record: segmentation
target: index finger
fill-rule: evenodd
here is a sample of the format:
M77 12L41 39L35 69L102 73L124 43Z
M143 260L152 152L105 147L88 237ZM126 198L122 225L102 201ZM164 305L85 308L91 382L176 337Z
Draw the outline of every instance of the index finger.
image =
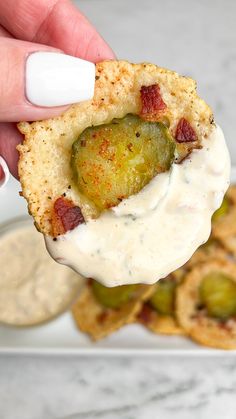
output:
M18 39L49 45L61 49L67 54L72 55L94 62L98 62L105 59L114 59L114 53L96 30L79 10L68 0L6 0L0 0L0 24Z

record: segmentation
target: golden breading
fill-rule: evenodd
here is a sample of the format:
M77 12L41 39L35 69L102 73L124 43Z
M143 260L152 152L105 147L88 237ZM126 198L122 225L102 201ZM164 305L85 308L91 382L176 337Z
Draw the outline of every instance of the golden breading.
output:
M232 205L236 205L236 185L230 185L229 189L228 189L226 194L227 198L231 201Z
M181 328L174 317L168 316L159 315L155 312L155 318L153 315L153 318L151 322L146 325L151 331L157 334L174 335L186 335L185 331Z
M185 269L186 264L184 265L171 273L170 275L172 276L177 283L178 284L180 284L184 278L186 274L186 267Z
M211 260L229 260L233 257L228 253L234 253L236 256L236 235L234 240L232 233L236 232L236 185L231 185L228 190L226 194L226 198L229 205L229 209L227 214L223 215L218 219L212 223L212 232L208 242L198 248L186 264L181 268L187 272L197 265L207 262Z
M235 235L227 237L226 237L221 241L223 241L226 248L236 259L236 233ZM233 221L236 222L236 219Z
M87 333L94 340L98 340L104 338L125 325L134 322L139 311L141 310L143 302L152 294L153 286L145 285L139 285L129 302L123 304L121 308L117 309L112 309L106 308L98 302L94 295L92 288L88 283L82 291L77 301L72 308L72 313L76 323L80 330Z
M180 327L176 319L172 316L162 315L156 312L152 307L145 303L142 309L137 317L137 321L154 333L158 334L173 335L185 335L185 331Z
M181 268L186 270L186 272L190 270L197 265L207 262L211 260L226 260L230 257L229 256L226 251L223 247L220 242L211 238L210 238L208 243L204 245L197 249L197 250L192 256L189 260L189 261Z
M221 241L225 248L236 257L236 185L231 185L227 192L226 197L229 203L229 208L227 213L221 217L217 221L213 223L212 232L213 237L214 237Z
M179 323L191 338L204 345L216 348L229 349L236 349L236 322L233 318L226 321L222 322L212 317L207 316L206 311L199 311L197 308L200 302L199 289L202 279L208 274L212 272L221 272L231 277L236 283L236 267L234 263L223 261L212 260L209 262L196 267L187 275L184 282L177 288L176 309L176 313Z
M29 212L33 215L37 228L45 234L53 235L51 222L53 206L56 199L64 194L77 206L81 208L85 220L97 216L96 210L89 205L81 196L73 180L73 175L70 163L71 157L71 148L73 143L84 129L90 126L108 123L114 118L123 118L127 113L139 114L141 110L140 90L142 86L159 85L162 98L167 106L165 114L169 119L171 132L175 133L178 122L184 117L189 121L199 140L209 135L213 126L213 119L211 109L196 95L196 83L192 79L180 76L176 73L156 66L152 64L133 64L123 61L109 61L96 64L96 79L95 94L93 100L74 105L62 115L56 118L32 123L23 122L18 125L19 130L25 137L23 144L18 147L20 155L19 166L19 174L21 182L23 195L28 201Z

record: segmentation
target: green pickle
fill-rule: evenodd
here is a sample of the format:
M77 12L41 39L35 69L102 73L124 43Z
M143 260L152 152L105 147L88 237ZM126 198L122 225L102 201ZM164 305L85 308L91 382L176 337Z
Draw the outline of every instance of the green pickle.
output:
M168 127L164 124L160 122L149 122L142 120L139 116L129 114L121 119L115 119L110 123L92 127L85 129L74 143L72 147L72 155L71 162L74 175L76 181L80 192L96 205L101 211L117 205L121 200L139 192L156 174L169 170L174 158L176 144L169 131Z
M105 286L94 280L93 279L92 286L93 292L96 298L104 307L116 309L120 308L121 306L129 301L133 293L136 289L138 285L128 285L118 286L110 288Z
M214 213L212 217L212 222L215 222L219 220L222 216L226 215L229 209L229 201L227 197L224 197L224 198L221 205Z
M169 278L168 278L160 280L157 284L156 289L156 290L149 302L152 307L159 313L163 315L171 315L171 317L174 313L175 297L176 283L173 279Z
M230 317L236 315L236 284L231 277L224 274L220 272L212 272L204 277L200 286L199 293L201 302L206 308L209 316L212 317L218 318L222 320L226 320Z

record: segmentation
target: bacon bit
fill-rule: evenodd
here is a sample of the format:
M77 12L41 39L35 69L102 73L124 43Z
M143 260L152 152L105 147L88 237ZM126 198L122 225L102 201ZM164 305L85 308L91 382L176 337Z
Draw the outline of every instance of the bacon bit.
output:
M140 91L142 104L142 108L141 111L140 116L148 120L154 120L160 112L163 112L167 107L167 106L163 100L160 93L160 88L158 84L153 84L155 85L146 86L142 86Z
M63 197L59 197L54 203L52 218L52 231L54 236L66 233L67 231L72 230L77 226L84 223L84 218L81 211L79 207L74 205L72 201Z
M108 311L102 311L101 313L97 315L97 321L100 323L104 323L107 318L108 314Z
M232 319L227 319L229 320L219 320L218 323L219 328L228 332L231 332L232 330L233 325L232 322L230 324L230 320Z
M138 314L138 318L142 323L147 324L151 321L152 313L152 309L148 304L144 304L140 313Z
M185 142L193 142L197 140L197 138L196 134L194 130L190 124L185 118L181 118L178 123L176 130L175 137L176 141L180 143Z

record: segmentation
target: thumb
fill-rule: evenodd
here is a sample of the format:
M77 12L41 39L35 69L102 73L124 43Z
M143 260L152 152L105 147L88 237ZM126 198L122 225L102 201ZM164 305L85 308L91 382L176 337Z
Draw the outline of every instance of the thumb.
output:
M70 56L64 54L60 51L54 48L13 39L4 38L0 38L1 65L0 80L0 90L1 94L0 109L0 121L7 122L16 122L20 120L25 120L29 121L47 118L57 116L66 109L66 105L93 98L95 78L95 65L89 62Z

